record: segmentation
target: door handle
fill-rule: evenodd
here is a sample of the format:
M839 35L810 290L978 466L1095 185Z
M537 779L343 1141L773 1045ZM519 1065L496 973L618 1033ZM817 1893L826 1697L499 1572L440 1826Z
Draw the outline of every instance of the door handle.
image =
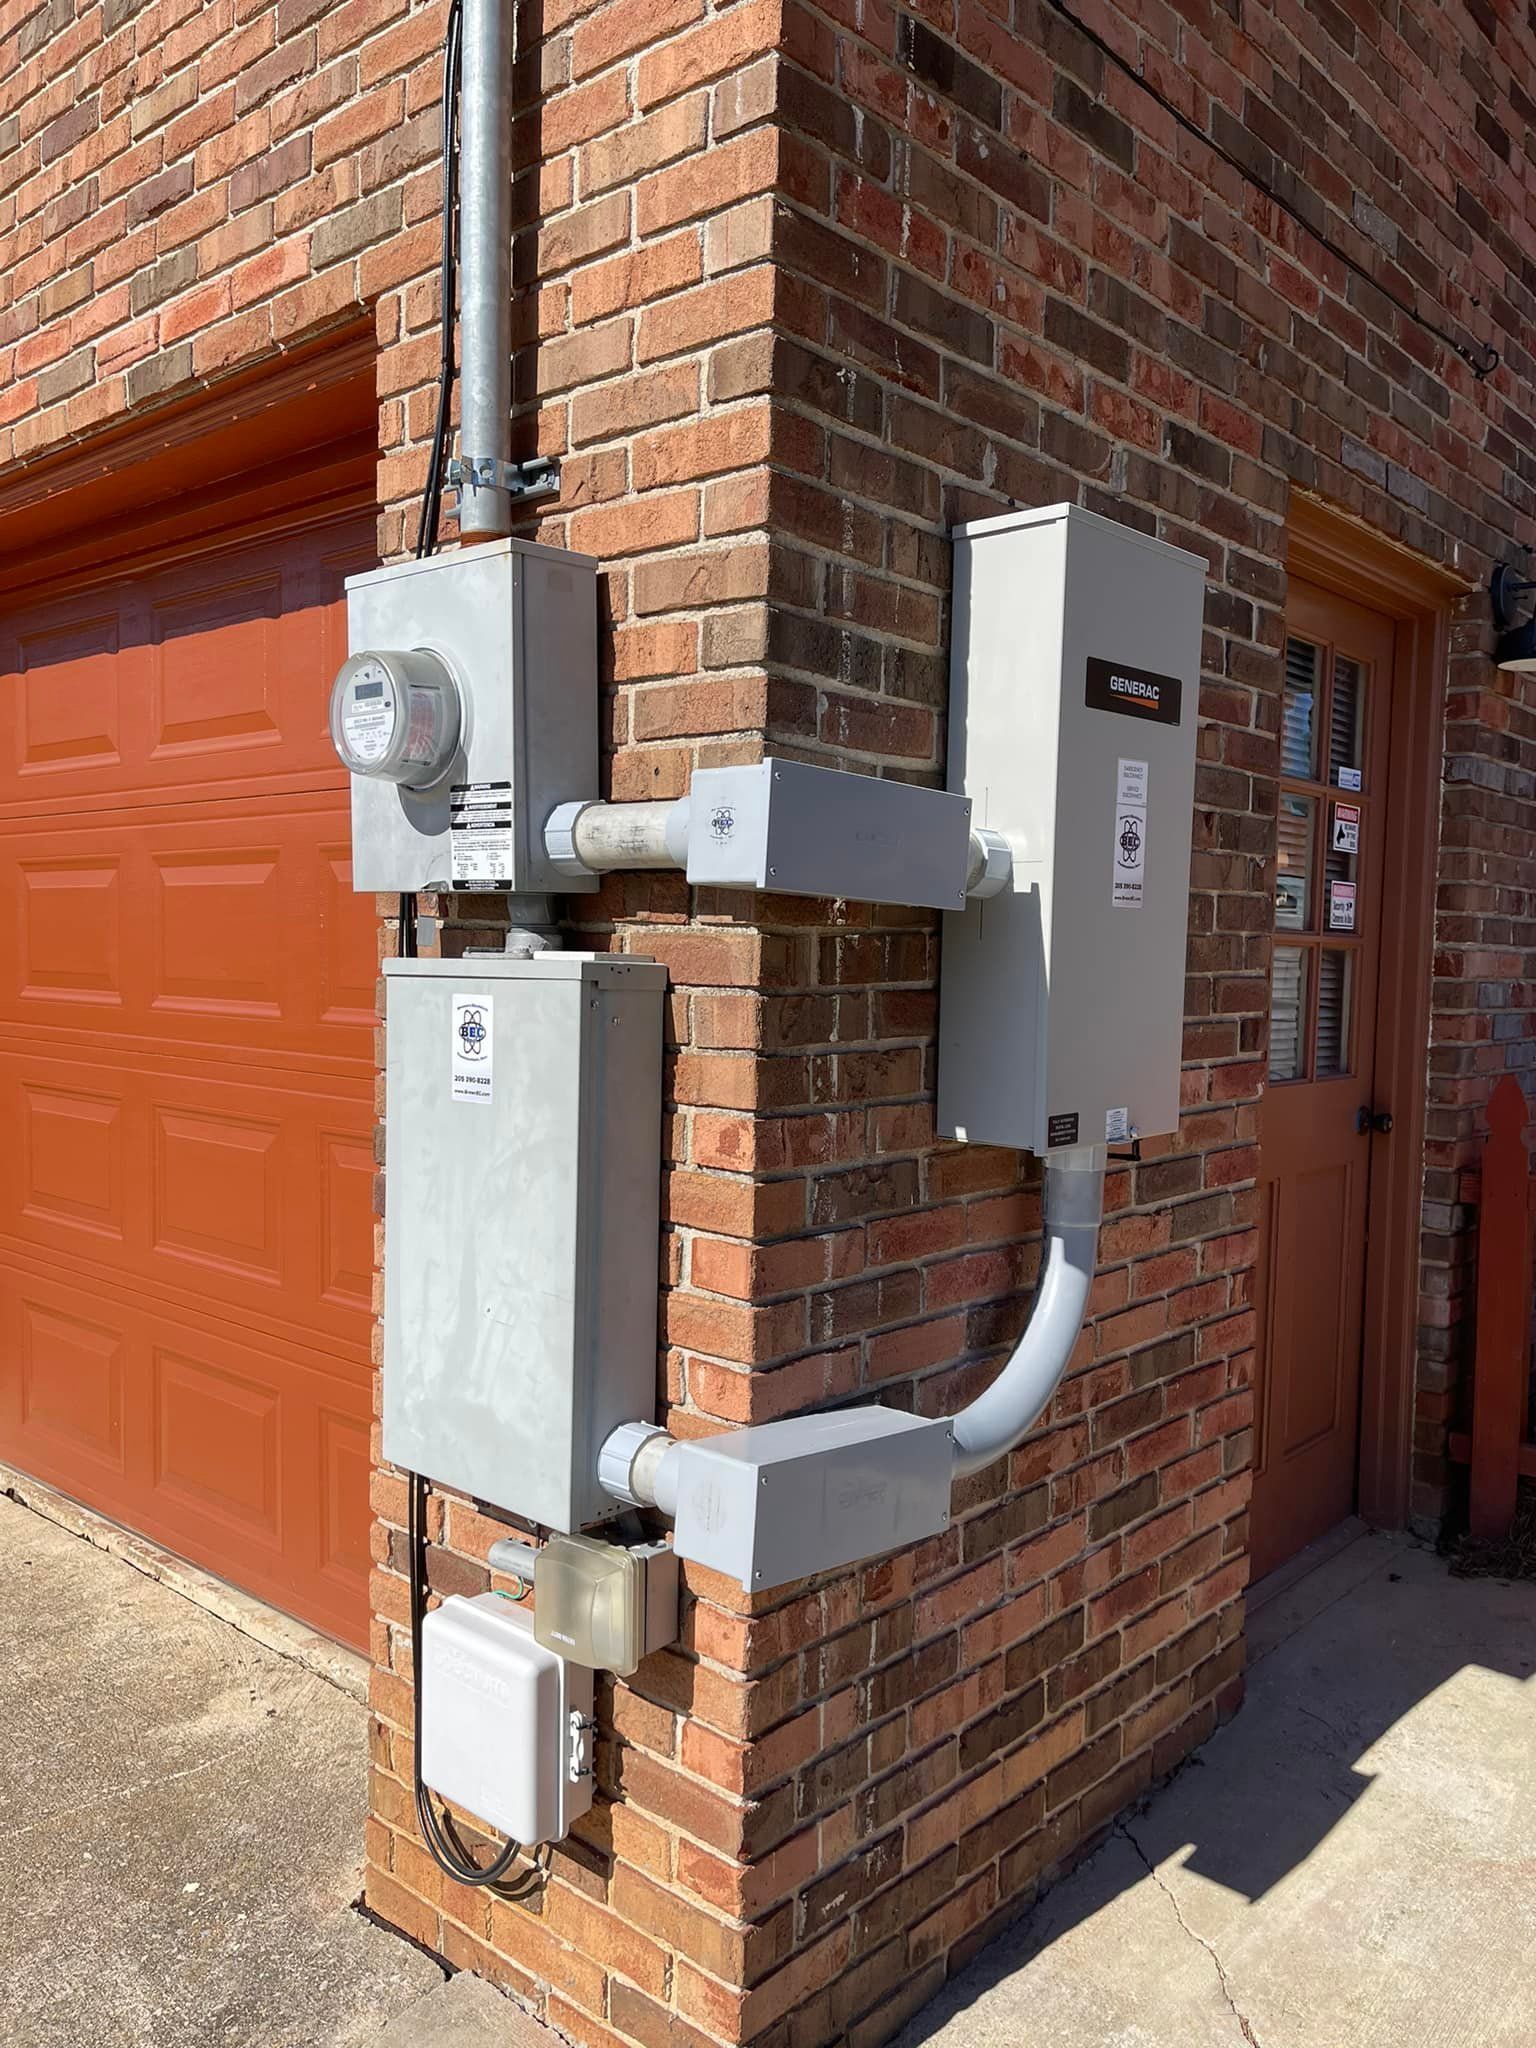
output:
M1371 1133L1389 1135L1393 1128L1393 1117L1390 1111L1374 1111L1363 1105L1357 1110L1357 1132L1362 1135Z

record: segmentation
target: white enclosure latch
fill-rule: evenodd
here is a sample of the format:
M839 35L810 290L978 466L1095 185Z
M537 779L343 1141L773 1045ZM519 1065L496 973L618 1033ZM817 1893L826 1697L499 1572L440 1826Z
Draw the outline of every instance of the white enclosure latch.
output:
M591 1759L590 1740L595 1724L591 1717L582 1715L577 1709L570 1712L568 1728L570 1745L567 1774L570 1784L576 1785L593 1778L593 1768Z

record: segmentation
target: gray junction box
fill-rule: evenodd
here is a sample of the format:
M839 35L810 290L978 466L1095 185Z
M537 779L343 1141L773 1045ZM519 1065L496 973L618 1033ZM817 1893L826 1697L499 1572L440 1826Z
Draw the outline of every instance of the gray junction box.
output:
M655 1412L664 967L649 960L550 951L525 960L497 957L387 961L387 1140L383 1448L386 1459L552 1529L570 1533L619 1511L597 1484L598 1449L617 1425Z
M942 944L937 1125L942 1135L1036 1151L1173 1131L1178 1126L1195 753L1205 574L1203 559L1077 507L1058 505L976 522L956 529L948 785L973 797L973 823L1003 832L1014 849L1010 887L945 918Z
M362 774L351 775L353 887L368 891L487 890L580 893L596 889L597 877L574 878L554 868L544 847L543 825L558 803L597 788L596 559L511 538L390 565L347 580L349 651L422 650L439 656L455 677L462 702L461 738L452 764L434 786L420 791Z

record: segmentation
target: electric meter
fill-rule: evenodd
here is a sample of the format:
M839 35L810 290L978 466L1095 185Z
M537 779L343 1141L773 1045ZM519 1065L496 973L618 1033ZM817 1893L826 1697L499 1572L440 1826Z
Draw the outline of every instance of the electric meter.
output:
M337 674L330 702L330 732L337 754L350 772L419 790L431 788L448 772L458 746L462 717L459 687L450 667L438 656L425 650L396 651L365 650L349 657Z

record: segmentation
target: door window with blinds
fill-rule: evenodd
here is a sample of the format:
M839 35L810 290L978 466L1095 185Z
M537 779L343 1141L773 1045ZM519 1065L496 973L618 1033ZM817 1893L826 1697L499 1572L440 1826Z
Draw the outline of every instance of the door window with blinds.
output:
M1367 787L1365 743L1370 691L1366 665L1341 651L1292 636L1287 643L1282 718L1269 1072L1272 1083L1334 1078L1352 1072L1354 1032L1353 993L1365 919L1358 897L1361 850L1373 828L1372 805L1380 794Z

